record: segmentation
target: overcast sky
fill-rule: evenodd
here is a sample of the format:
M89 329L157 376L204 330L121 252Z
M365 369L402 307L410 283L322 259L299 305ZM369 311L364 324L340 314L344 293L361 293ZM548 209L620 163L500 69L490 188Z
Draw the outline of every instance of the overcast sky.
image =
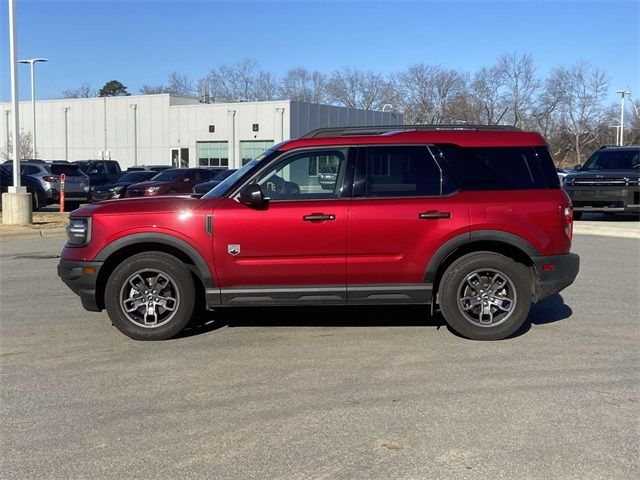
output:
M615 90L624 87L640 95L640 2L636 0L623 1L433 1L286 1L282 2L262 1L153 1L149 0L95 1L16 0L18 48L18 58L46 57L50 62L36 66L38 98L59 98L63 90L76 88L85 81L98 89L108 80L117 79L126 85L131 93L137 93L141 84L162 84L171 71L186 73L195 80L204 76L210 68L222 63L233 63L249 58L257 60L261 68L279 75L291 68L301 66L329 73L345 65L383 73L397 71L416 63L436 64L471 72L481 66L493 64L502 52L532 53L541 77L556 65L570 65L582 58L604 70L611 79L611 101L616 99ZM10 101L10 90L7 0L0 2L0 101ZM28 65L19 66L20 98L25 100L30 98Z

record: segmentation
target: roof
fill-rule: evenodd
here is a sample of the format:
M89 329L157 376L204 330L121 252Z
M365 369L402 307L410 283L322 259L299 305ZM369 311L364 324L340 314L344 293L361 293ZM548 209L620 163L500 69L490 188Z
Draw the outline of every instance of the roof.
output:
M432 144L439 143L454 144L465 147L501 147L546 146L546 142L543 136L536 132L525 132L513 127L491 126L399 126L346 128L340 129L325 129L311 132L298 139L289 141L281 146L281 150L290 150L296 148L329 145L372 145L405 144Z

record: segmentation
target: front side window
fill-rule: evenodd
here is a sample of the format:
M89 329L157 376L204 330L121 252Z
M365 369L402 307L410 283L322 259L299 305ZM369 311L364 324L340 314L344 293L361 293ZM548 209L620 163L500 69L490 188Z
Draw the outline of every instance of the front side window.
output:
M425 146L394 146L390 147L368 147L366 153L366 197L400 197L423 196L436 196L441 194L441 170Z
M261 186L263 194L273 200L296 200L337 198L341 196L348 156L348 149L331 149L333 150L310 151L293 154L276 163L259 174L255 181ZM320 164L329 169L320 176L317 168Z

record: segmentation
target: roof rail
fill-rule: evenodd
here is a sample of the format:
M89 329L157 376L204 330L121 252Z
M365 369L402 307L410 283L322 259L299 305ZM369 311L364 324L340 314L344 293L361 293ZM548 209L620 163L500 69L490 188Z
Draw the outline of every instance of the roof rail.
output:
M401 132L412 131L464 130L477 131L520 131L522 130L514 126L502 125L482 125L460 124L437 124L433 125L394 125L338 127L322 128L313 130L300 137L304 139L346 136L356 136L387 135Z

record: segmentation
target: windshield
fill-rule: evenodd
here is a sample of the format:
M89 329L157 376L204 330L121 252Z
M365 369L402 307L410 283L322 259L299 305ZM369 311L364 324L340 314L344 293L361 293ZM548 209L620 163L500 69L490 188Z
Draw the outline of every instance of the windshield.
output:
M150 178L156 175L156 172L142 171L136 171L130 172L125 174L116 181L120 182L141 182Z
M179 178L184 174L184 170L176 169L170 169L164 171L153 177L153 181L171 181L175 180Z
M591 156L580 170L626 170L637 169L640 164L640 149L636 150L601 150L596 152Z

